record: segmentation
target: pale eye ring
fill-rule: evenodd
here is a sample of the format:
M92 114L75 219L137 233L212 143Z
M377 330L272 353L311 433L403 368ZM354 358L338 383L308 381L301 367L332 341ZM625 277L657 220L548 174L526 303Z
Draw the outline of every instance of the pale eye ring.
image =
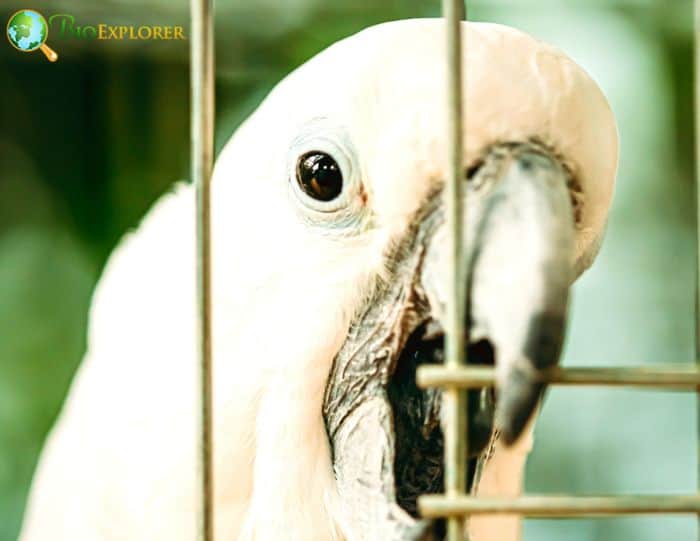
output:
M287 160L288 184L293 194L302 207L301 212L315 220L345 222L361 211L363 204L359 196L362 186L359 161L351 140L344 129L323 118L317 118L307 124L291 142Z

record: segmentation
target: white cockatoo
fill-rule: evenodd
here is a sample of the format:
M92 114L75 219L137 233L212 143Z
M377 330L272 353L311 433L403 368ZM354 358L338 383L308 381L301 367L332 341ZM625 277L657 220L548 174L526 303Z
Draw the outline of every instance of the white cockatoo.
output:
M446 238L441 192L446 172L445 23L438 19L396 21L375 26L330 47L285 78L233 136L218 158L212 185L215 531L217 541L396 541L440 538L440 524L428 524L416 515L416 495L442 490L440 394L415 387L416 366L441 360ZM464 138L467 322L471 362L496 363L497 392L471 395L469 485L475 494L512 495L520 491L525 458L531 445L532 417L542 391L536 372L556 362L562 346L569 284L591 263L600 245L616 173L618 147L614 116L596 83L562 52L507 26L464 22L464 100L467 110ZM182 185L156 203L137 231L127 236L110 259L93 298L86 356L38 466L21 536L22 541L189 541L194 539L196 420L194 196L192 186ZM513 541L520 537L517 518L475 518L466 525L473 541Z

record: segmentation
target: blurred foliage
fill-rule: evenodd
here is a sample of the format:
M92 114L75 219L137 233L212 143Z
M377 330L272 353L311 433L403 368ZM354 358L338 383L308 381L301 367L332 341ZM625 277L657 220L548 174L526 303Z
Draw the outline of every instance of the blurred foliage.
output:
M0 103L0 541L15 540L34 465L43 441L56 416L83 351L90 295L106 257L127 229L134 227L153 201L175 181L188 176L188 101L187 42L144 43L65 40L50 34L49 43L60 55L59 63L50 64L39 54L20 54L8 45L0 47L4 91ZM577 284L566 362L601 364L685 361L692 360L692 293L694 248L692 194L692 10L690 0L486 0L470 2L470 18L512 24L563 47L600 82L618 115L623 151L618 188L607 240L596 266ZM540 491L595 492L674 492L695 490L695 404L692 397L606 390L557 390L550 393L539 425L536 449L528 469L528 489ZM439 15L438 0L217 0L217 145L218 149L277 80L327 45L372 24L389 19ZM624 541L693 540L696 521L684 517L564 522L529 521L525 537L531 541ZM32 6L45 14L72 13L82 24L188 24L188 3L181 0L111 0L89 3L78 0L36 0ZM0 10L3 20L23 5L5 2Z

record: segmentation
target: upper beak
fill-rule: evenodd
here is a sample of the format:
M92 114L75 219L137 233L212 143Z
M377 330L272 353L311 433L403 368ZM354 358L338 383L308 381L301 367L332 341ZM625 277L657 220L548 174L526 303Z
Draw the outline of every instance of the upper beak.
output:
M496 403L495 424L505 442L511 444L517 440L537 405L544 388L542 371L558 362L565 333L569 286L573 279L574 220L568 187L568 175L556 158L543 149L529 144L504 146L492 151L473 180L474 185L492 181L492 191L486 195L467 193L465 206L467 215L465 238L468 328L469 344L488 340L496 367L498 397ZM440 269L433 269L425 274L424 287L431 302L432 311L439 319L444 309L443 288L432 283ZM445 260L439 254L429 255L426 269ZM445 250L446 242L432 242L430 251ZM443 237L437 233L433 240Z

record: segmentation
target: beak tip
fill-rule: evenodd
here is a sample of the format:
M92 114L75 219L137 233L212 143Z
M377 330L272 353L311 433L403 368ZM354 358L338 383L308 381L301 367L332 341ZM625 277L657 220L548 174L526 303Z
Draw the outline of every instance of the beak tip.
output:
M501 390L496 411L495 424L501 435L502 440L508 446L512 446L517 442L537 407L544 389L544 385L536 381L526 372L515 369L509 374L507 383Z

